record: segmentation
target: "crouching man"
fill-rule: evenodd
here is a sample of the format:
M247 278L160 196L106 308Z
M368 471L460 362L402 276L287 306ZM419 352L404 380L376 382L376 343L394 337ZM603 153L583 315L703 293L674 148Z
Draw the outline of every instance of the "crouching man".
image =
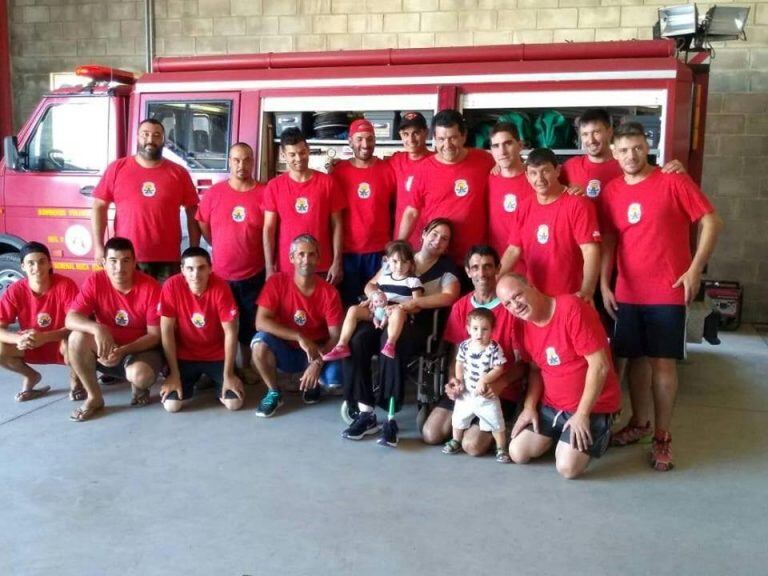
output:
M14 396L17 403L44 396L50 389L49 384L38 386L43 376L29 364L61 364L67 362L67 337L69 332L64 326L66 312L77 293L77 287L71 279L54 272L48 247L38 242L29 242L20 249L21 266L27 278L10 285L0 300L0 366L18 374L22 377L22 389ZM84 399L85 393L70 370L70 399L78 401ZM19 330L15 332L8 329L8 325L19 323Z
M137 270L135 253L131 240L114 236L105 245L105 270L95 272L87 278L66 316L66 328L72 331L69 337L69 357L71 365L84 387L87 395L83 404L72 413L70 420L81 422L91 418L104 407L104 399L97 380L97 372L129 381L132 391L131 405L143 406L149 403L150 390L164 364L160 343L159 318L157 312L160 286L154 278Z
M558 472L565 478L575 478L585 471L592 457L600 458L609 445L613 420L620 407L620 388L613 368L606 334L595 309L575 295L567 294L553 298L542 293L520 276L513 274L502 277L497 285L497 295L506 309L524 322L522 348L530 361L531 369L523 409L513 427L509 449L511 460L521 465L545 454L556 441L555 459Z
M169 368L169 374L161 389L161 397L164 408L169 412L181 411L183 401L193 397L195 383L206 374L217 386L219 400L229 411L242 408L244 397L243 385L235 373L235 362L238 340L238 310L228 284L212 272L210 255L203 248L189 247L181 255L181 273L173 276L166 281L161 291L159 312L160 316L162 345Z

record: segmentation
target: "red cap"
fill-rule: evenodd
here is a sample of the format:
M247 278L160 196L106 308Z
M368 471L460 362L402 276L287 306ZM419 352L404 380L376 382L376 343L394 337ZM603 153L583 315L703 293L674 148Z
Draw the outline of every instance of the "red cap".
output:
M374 127L369 120L362 118L358 118L350 124L348 132L350 137L357 133L362 132L367 132L375 135Z

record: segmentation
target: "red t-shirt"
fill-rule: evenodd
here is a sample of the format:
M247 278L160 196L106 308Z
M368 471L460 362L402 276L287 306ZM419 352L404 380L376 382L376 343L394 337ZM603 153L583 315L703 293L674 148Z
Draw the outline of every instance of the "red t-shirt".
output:
M43 294L37 294L32 291L26 278L20 280L10 285L0 301L0 323L8 325L18 322L21 331L33 329L39 332L50 332L64 328L67 310L78 293L76 284L68 277L55 273L51 276L51 287ZM25 351L24 358L27 363L36 364L63 364L63 358L60 353L60 344L58 341L45 344L35 349Z
M210 276L207 289L199 296L193 294L182 274L176 274L168 279L163 285L160 296L159 315L176 319L176 330L177 358L182 360L199 361L222 361L225 356L223 323L235 321L238 316L238 311L228 284L214 274Z
M518 206L528 198L536 194L523 172L517 176L509 177L491 174L488 181L489 207L489 245L493 247L501 257L507 249L511 224ZM524 261L521 257L513 270L518 274L525 275L525 268Z
M463 266L464 258L469 248L474 245L486 242L488 206L487 187L489 173L495 163L492 157L485 151L469 148L465 160L455 164L443 164L433 156L421 163L412 185L412 196L410 205L419 210L424 224L438 217L448 218L454 225L454 235L450 243L448 254L457 263Z
M588 155L570 157L561 167L560 181L567 185L577 185L584 188L586 197L595 200L599 200L601 193L609 182L623 174L619 162L613 159L598 163L590 160Z
M710 202L695 183L686 174L664 174L657 168L638 184L628 185L623 178L613 180L605 190L602 205L606 230L617 234L617 258L618 272L615 298L622 303L660 305L685 305L684 287L672 288L673 283L690 267L692 259L689 236L690 225L714 210Z
M212 258L214 272L226 280L244 280L264 271L263 228L264 220L262 202L264 186L257 183L254 188L246 192L241 192L233 189L225 180L213 186L203 194L196 216L198 221L209 224L213 251Z
M189 207L198 205L198 196L188 172L180 166L168 160L164 160L156 168L143 168L132 156L118 160L109 165L93 193L94 197L116 205L115 234L129 239L133 242L138 262L179 261L181 238L179 210L182 206Z
M345 197L335 187L331 176L313 170L313 175L307 182L295 182L287 172L270 180L264 193L263 205L265 211L274 212L279 216L278 233L278 270L284 272L292 272L293 268L289 259L289 247L293 239L302 234L309 233L317 239L320 247L319 272L327 271L333 259L331 223L331 214L341 211L346 205Z
M339 293L333 286L317 277L314 292L309 296L303 295L295 284L292 273L276 273L268 279L258 299L258 306L270 310L275 314L277 322L297 331L307 338L316 342L326 341L329 336L329 327L341 326L344 316ZM290 345L298 345L291 341Z
M334 167L332 176L336 184L336 189L346 197L346 208L343 213L344 230L343 235L343 253L363 254L383 251L386 245L391 239L391 205L396 190L395 177L389 163L378 159L368 168L357 168L349 161L341 162Z
M403 213L411 201L411 190L414 178L422 163L434 153L430 151L419 160L411 160L407 152L398 151L387 159L395 174L397 189L397 194L395 212L395 221L393 237L396 237L399 231ZM421 233L425 224L420 214L415 223L411 234L407 239L416 251L421 247Z
M160 293L160 285L154 278L137 270L134 274L134 285L126 295L113 288L105 271L99 271L91 274L82 286L80 292L70 306L70 310L88 317L93 316L98 323L108 327L117 345L125 345L147 334L147 326L159 326L158 304Z
M588 365L585 356L603 349L609 352L609 342L596 310L592 306L575 296L566 294L555 298L555 309L553 317L546 326L540 327L530 322L524 322L523 337L523 346L528 358L540 368L544 389L541 403L552 408L569 412L576 411L584 390ZM621 395L617 376L611 367L600 394L591 413L614 413L620 409Z
M499 343L509 363L521 361L521 322L506 310L496 298L490 308L496 320L492 334L492 339ZM443 336L444 340L456 345L469 338L467 331L467 317L470 311L477 307L473 299L473 292L462 297L452 305ZM521 382L517 381L507 386L501 393L502 398L515 402L519 400L521 393Z
M591 202L582 197L572 196L563 192L554 202L544 205L539 203L535 193L519 206L510 229L509 244L520 248L525 262L527 278L543 293L553 296L577 292L581 287L583 276L583 258L580 245L601 241L595 208Z

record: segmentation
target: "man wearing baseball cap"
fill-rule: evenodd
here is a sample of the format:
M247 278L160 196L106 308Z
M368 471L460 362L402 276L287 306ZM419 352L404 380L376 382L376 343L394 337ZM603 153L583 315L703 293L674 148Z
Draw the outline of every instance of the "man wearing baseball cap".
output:
M350 305L356 303L368 280L375 276L381 266L384 247L391 238L392 225L390 213L396 190L395 176L388 162L383 161L374 155L375 145L374 127L368 119L358 118L351 123L349 129L349 143L354 155L352 159L338 163L332 173L336 188L346 199L346 208L342 211L343 231L343 278L340 288L343 304Z
M395 174L397 189L394 232L396 236L399 229L403 214L409 204L414 176L422 162L434 154L427 147L427 142L429 131L426 119L420 112L411 111L401 113L398 131L403 144L404 151L399 151L389 157L388 161ZM415 249L419 248L423 224L421 221L416 223L411 234L407 239Z

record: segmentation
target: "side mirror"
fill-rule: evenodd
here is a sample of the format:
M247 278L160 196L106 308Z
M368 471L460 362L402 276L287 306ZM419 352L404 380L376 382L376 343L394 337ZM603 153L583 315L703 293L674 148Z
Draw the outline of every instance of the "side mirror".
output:
M17 146L17 138L14 136L6 136L3 140L3 148L6 165L11 170L17 171L21 168L20 155Z

